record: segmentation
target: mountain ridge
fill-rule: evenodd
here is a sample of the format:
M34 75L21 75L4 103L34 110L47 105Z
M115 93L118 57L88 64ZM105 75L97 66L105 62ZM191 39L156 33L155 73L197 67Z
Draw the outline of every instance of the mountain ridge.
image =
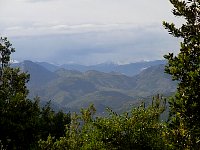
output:
M161 64L166 64L166 61L164 60L157 60L153 61L144 61L132 63L121 65L120 65L113 63L105 63L94 65L87 66L83 65L76 64L72 64L54 65L49 63L43 62L35 62L38 64L53 72L59 69L63 68L69 70L76 70L81 72L85 72L90 70L94 70L107 73L114 72L124 74L128 76L133 76L137 74L142 70L149 67Z
M159 62L155 62L154 66L150 66L151 62L146 69L142 69L139 73L133 76L129 76L121 73L111 72L108 73L97 70L88 70L83 72L76 70L68 70L63 68L59 68L55 71L51 71L46 68L40 64L29 61L25 61L20 67L27 71L31 74L32 82L29 83L28 86L30 90L30 97L39 96L42 101L51 101L65 108L69 108L71 110L76 110L87 106L92 103L101 111L107 107L110 107L117 111L128 108L131 104L132 105L138 104L140 100L159 93L166 95L169 93L173 93L176 89L176 83L172 82L170 76L164 73L164 64L156 65ZM140 66L144 68L144 65Z

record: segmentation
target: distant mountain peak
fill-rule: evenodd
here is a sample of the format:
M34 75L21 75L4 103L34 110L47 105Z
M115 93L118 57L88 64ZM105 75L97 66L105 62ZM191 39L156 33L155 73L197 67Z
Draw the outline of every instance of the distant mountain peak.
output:
M19 61L14 59L12 59L11 58L10 63L13 64L19 63Z
M159 60L151 61L146 60L142 61L133 63L126 64L118 63L118 64L111 61L112 62L107 62L95 65L85 66L86 65L74 64L75 63L71 64L56 65L51 63L43 62L35 62L38 64L44 67L48 70L52 72L53 72L61 68L63 68L67 70L76 70L81 72L85 72L93 70L106 73L115 72L121 74L123 74L129 76L133 76L140 73L140 72L149 67L161 64L165 64L167 62L164 60Z

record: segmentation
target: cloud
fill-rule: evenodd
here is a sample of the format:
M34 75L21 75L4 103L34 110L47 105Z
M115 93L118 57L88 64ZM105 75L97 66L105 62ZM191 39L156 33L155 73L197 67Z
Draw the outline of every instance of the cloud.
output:
M161 24L163 20L172 21L174 20L171 14L171 7L168 1L154 0L98 0L10 0L2 1L0 0L0 35L9 37L17 51L14 55L16 59L26 59L48 61L60 63L70 62L74 62L86 64L91 64L108 61L132 62L141 59L148 59L148 60L160 58L169 50L177 47L176 40L169 38L168 33L163 30Z
M40 61L45 61L63 64L61 63L75 62L80 64L84 64L88 65L110 61L115 62L127 63L144 60L149 60L162 59L164 54L172 50L176 51L178 46L178 41L172 38L162 29L159 26L153 25L151 26L126 28L122 29L97 31L93 31L81 33L65 34L55 34L39 36L21 37L12 38L13 44L16 48L15 59L28 59Z
M151 1L147 0L142 1L134 0L75 0L7 0L2 2L0 12L0 24L3 24L7 26L23 26L28 24L31 28L36 23L48 25L79 25L103 24L126 24L130 23L139 25L156 23L160 23L164 20L171 20L171 9L168 1L154 0Z
M19 0L17 1L28 2L43 2L54 1L56 0ZM59 0L57 0L57 1L58 1Z
M1 31L5 34L10 37L15 36L19 36L17 37L24 36L39 36L55 34L73 34L78 33L97 32L105 31L118 30L124 30L137 27L133 24L78 24L74 25L60 24L45 24L35 23L30 26L29 25L17 26L9 26L3 30Z

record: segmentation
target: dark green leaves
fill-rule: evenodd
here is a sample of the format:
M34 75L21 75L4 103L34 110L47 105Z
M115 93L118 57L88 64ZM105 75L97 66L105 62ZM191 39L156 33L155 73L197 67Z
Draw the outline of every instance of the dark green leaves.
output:
M172 97L169 103L170 105L170 112L172 115L169 125L169 135L174 136L169 138L169 140L174 149L198 149L200 145L199 138L200 132L195 131L199 131L200 121L199 111L200 105L200 71L200 9L200 1L192 0L169 0L174 6L173 14L176 16L180 16L186 19L186 23L182 25L178 30L173 23L171 24L164 22L163 24L166 29L175 37L179 37L183 38L183 42L181 43L180 52L177 56L170 54L164 56L168 61L165 70L168 74L172 75L172 79L179 81L177 92L173 98Z
M6 39L8 38L2 38L1 36L0 41L0 63L1 65L0 70L4 69L2 68L9 65L10 58L10 54L13 52L15 52L15 49L13 48L11 43Z
M0 149L6 149L10 150L17 149L38 149L38 143L39 139L46 139L50 133L53 137L57 138L65 134L65 129L66 125L70 123L70 115L62 112L57 113L52 110L49 104L41 109L39 105L39 99L35 97L34 101L27 99L28 91L26 84L29 80L29 74L23 72L18 68L12 68L9 66L10 58L11 53L14 52L14 48L12 48L10 42L5 38L1 38L0 45L0 98Z

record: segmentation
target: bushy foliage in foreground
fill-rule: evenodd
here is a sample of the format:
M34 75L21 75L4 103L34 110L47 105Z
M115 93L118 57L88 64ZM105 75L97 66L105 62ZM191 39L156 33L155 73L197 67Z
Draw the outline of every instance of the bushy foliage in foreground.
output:
M41 149L51 150L62 149L69 149L73 150L82 149L122 149L126 150L137 149L166 149L165 144L163 140L162 134L165 129L165 125L159 121L160 114L164 111L165 107L165 102L160 99L155 99L150 107L145 108L144 104L137 108L133 108L130 112L119 115L112 111L113 110L108 109L108 115L103 117L94 117L95 109L93 105L86 109L82 109L80 116L76 114L73 115L71 125L67 129L66 135L58 140L56 140L51 136L48 137L47 141L39 141Z

